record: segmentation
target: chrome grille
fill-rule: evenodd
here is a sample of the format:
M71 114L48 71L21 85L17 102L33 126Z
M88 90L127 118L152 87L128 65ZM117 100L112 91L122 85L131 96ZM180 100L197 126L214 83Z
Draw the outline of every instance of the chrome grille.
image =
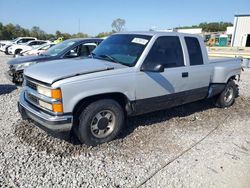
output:
M26 80L26 85L32 89L37 90L37 85L34 83L28 80Z
M38 105L39 103L38 98L30 93L29 90L30 89L35 90L37 89L37 84L27 79L25 79L25 84L29 89L27 89L26 93L25 91L26 100L31 103L35 105Z
M41 110L45 111L49 113L56 114L60 114L58 113L53 112L51 108L46 107L46 105L44 106L45 103L51 104L57 102L57 100L51 98L41 94L37 92L37 87L41 85L43 87L49 87L44 85L43 85L39 83L40 82L35 80L33 81L32 79L25 77L24 83L25 89L25 100L31 104L32 105L33 105Z
M25 95L27 96L27 100L32 103L34 104L38 104L38 99L34 96L28 93Z

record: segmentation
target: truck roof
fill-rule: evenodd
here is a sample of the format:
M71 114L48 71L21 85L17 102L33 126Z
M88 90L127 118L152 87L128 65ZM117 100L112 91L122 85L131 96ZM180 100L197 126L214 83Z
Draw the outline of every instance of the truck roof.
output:
M100 38L72 38L70 39L66 39L69 41L79 41L92 40L98 40L96 41L100 40L104 40Z
M178 36L191 36L196 37L200 35L190 34L178 32L172 32L156 31L127 31L125 32L120 32L115 34L130 34L141 35L156 36L160 36L164 35L171 36L171 35Z

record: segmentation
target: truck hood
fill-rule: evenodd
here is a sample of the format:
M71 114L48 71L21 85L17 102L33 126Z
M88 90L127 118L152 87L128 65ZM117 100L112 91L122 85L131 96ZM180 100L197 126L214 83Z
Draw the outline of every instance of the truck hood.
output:
M76 76L98 72L103 71L107 71L118 68L125 68L126 66L119 64L117 64L103 60L97 59L80 59L76 59L56 60L45 63L37 64L33 66L28 67L24 72L24 75L32 78L36 80L50 84L51 84L59 80Z
M23 48L28 46L24 44L14 44L16 45L12 45L11 48ZM30 46L29 45L29 47L30 47Z
M16 65L21 64L27 62L36 62L45 61L53 58L49 57L51 56L46 56L38 55L40 56L34 55L36 56L28 56L20 57L12 59L9 61L8 62L9 65Z

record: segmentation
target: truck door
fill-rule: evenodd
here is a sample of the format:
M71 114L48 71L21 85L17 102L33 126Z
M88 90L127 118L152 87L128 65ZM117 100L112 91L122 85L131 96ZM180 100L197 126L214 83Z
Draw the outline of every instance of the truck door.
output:
M162 36L157 38L151 49L148 54L142 66L147 67L147 66L152 67L152 66L160 64L164 66L164 72L140 71L136 76L136 111L138 114L153 111L162 109L182 104L187 91L190 89L190 85L188 82L188 68L190 67L185 66L183 53L182 46L180 40L178 36Z

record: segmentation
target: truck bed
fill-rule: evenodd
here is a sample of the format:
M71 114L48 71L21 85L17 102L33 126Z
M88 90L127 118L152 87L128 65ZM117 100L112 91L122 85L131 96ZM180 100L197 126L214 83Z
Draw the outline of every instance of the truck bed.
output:
M209 60L209 64L214 67L213 69L213 73L211 79L211 83L225 83L232 77L236 75L240 75L241 69L242 58L224 58L222 59L215 59Z

